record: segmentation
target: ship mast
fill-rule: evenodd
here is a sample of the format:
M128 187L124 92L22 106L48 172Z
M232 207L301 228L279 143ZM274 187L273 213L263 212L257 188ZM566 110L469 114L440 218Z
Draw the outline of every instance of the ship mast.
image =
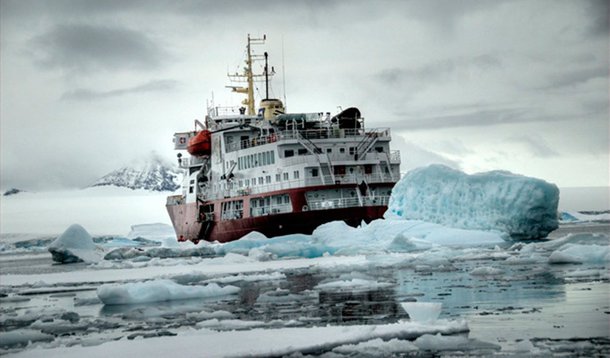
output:
M239 82L243 82L247 83L247 87L235 86L226 86L232 89L233 92L245 94L248 96L241 102L246 106L248 115L256 115L255 109L254 92L254 80L267 75L265 74L254 74L252 68L253 62L257 59L262 58L262 56L253 54L252 51L252 45L257 45L264 44L266 39L266 34L261 38L251 38L248 33L247 41L247 56L245 61L246 65L243 74L228 74L228 76L232 81Z

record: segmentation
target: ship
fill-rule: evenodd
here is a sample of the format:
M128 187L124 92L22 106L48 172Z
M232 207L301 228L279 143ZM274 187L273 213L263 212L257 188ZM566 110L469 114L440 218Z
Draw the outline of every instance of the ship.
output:
M386 210L393 187L400 177L400 154L398 150L390 150L391 132L389 128L367 128L360 110L355 107L341 109L334 116L329 112L287 113L282 99L269 98L269 79L276 71L269 69L267 52L262 56L255 53L253 46L265 44L266 36L252 38L248 34L243 71L229 74L230 79L240 86L227 86L233 91L246 96L240 106L226 107L208 103L204 122L195 119L194 130L175 133L173 139L179 166L185 173L180 195L168 196L166 206L179 241L190 241L196 244L203 240L223 243L237 240L254 231L270 237L299 233L310 234L321 224L341 220L353 227L381 218ZM265 82L265 93L256 109L254 94L255 82ZM253 63L265 59L262 73L253 74Z

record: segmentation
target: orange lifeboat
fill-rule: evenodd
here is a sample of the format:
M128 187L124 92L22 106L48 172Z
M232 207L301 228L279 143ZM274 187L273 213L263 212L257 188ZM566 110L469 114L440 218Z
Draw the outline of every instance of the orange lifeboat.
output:
M207 156L211 155L211 132L208 130L204 130L197 132L197 134L189 139L187 147L187 151L192 155L197 156Z

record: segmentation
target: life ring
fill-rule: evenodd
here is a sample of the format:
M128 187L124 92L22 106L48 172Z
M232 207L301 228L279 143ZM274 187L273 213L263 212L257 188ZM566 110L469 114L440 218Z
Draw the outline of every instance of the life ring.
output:
M308 211L309 207L308 209L308 205L303 205L302 210L303 211Z

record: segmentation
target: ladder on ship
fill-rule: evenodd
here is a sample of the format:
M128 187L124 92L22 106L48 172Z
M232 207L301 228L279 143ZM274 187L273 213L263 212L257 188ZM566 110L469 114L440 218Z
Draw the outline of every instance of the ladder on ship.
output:
M334 175L331 161L330 157L327 153L323 153L322 149L315 145L310 139L305 137L298 131L296 131L296 137L299 143L308 150L311 154L315 155L319 165L323 185L331 184L335 184L335 179ZM330 183L326 182L329 177L330 179Z
M356 148L356 152L354 156L355 160L359 160L364 159L367 153L373 146L377 141L381 133L381 132L377 130L367 132L363 138L359 143Z

